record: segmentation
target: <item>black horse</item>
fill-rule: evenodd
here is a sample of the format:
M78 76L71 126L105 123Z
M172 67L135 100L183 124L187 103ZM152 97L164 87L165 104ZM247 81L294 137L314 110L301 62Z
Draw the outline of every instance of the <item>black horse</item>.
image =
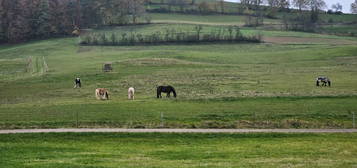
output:
M322 84L322 86L327 86L328 84L329 88L331 86L331 82L329 78L327 77L318 77L316 80L316 86L320 86L320 81Z
M162 98L161 93L162 92L167 93L167 97L170 97L170 93L173 92L174 97L176 98L177 95L174 88L173 87L169 85L170 86L158 86L157 89L157 98Z

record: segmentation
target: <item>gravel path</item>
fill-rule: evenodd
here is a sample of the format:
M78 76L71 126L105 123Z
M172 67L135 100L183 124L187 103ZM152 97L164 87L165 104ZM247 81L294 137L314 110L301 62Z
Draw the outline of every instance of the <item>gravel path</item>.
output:
M77 133L94 132L101 132L124 133L357 133L357 129L132 129L110 128L103 128L85 129L87 128L73 129L62 128L58 129L26 129L4 130L0 130L0 134L28 133L58 133L73 132Z

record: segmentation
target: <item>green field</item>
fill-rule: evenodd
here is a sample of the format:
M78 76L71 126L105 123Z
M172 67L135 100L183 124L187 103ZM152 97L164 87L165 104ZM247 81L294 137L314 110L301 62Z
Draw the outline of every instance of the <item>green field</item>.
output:
M179 45L107 46L79 46L79 38L61 38L30 42L16 45L0 45L0 128L39 128L78 127L106 127L155 128L160 127L179 128L352 128L352 113L356 112L357 86L357 56L356 37L350 37L309 33L278 31L259 29L242 28L242 34L247 35L261 34L266 42L257 44L249 43L212 43ZM96 32L117 33L133 31L147 33L173 28L191 30L197 24L205 24L203 31L211 31L227 25L214 23L221 21L231 22L230 16L212 15L206 16L206 21L194 17L201 17L190 15L181 20L183 24L173 24L169 23L107 28L90 30ZM159 85L173 85L179 94L177 99L156 99L155 87ZM94 89L101 87L108 88L110 92L110 101L96 101L94 95ZM320 75L326 75L332 79L332 87L315 87L315 78ZM136 88L136 100L132 101L127 100L127 88L132 86ZM73 81L76 76L80 76L83 83L83 89L73 89ZM112 62L114 70L108 73L101 72L104 62ZM180 14L166 16L170 20L180 20ZM164 14L155 14L156 21L164 18Z
M336 168L355 167L357 163L356 153L357 149L357 134L235 134L154 134L94 133L61 133L59 134L32 134L0 135L0 166L8 168L41 168L54 167L89 168L98 167L102 168L135 167L149 168L156 167L332 167Z
M280 30L282 16L289 13L279 12L277 19L264 19L264 25L256 28L241 27L244 23L244 16L211 14L207 15L167 14L150 13L152 24L144 24L133 26L116 26L87 29L86 33L113 35L137 33L145 35L172 30L194 33L197 25L203 26L202 33L207 33L238 25L243 36L262 36L262 43L225 42L175 43L161 45L101 46L97 43L92 46L79 45L80 37L58 38L15 44L0 45L0 129L43 128L246 128L292 128L296 129L309 128L354 128L353 117L357 112L357 51L356 24L351 23L357 15L322 15L322 22L340 24L326 24L319 29L322 34ZM11 168L66 168L95 168L140 167L147 168L170 167L337 167L357 167L357 133L234 133L230 134L178 133L35 133L33 134L0 134L0 168ZM156 98L156 89L158 85L173 85L178 93L178 98ZM110 100L106 101L95 100L94 92L96 88L108 88ZM328 76L332 81L332 87L315 87L315 81L317 76ZM127 100L127 91L128 87L135 87L135 100ZM75 76L82 79L82 89L73 89ZM113 72L103 72L102 66L109 61L113 66ZM225 3L231 7L226 12L235 12L237 4ZM155 0L154 8L160 8L159 0Z

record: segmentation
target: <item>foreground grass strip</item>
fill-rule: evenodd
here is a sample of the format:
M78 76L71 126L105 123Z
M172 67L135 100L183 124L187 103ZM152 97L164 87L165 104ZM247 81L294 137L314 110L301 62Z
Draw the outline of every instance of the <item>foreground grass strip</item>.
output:
M352 113L355 108L355 104L357 97L297 97L265 98L229 98L209 100L142 100L138 101L118 100L112 100L105 102L96 102L92 101L69 104L17 105L6 106L0 107L0 128L5 129L34 128L72 128L78 126L82 128L106 128L110 127L115 128L218 128L352 128ZM163 116L161 119L161 112Z
M41 134L22 134L0 135L0 167L13 168L27 167L32 168L57 167L86 168L99 167L103 168L122 167L141 167L145 168L152 167L352 167L357 165L357 134L308 134L304 133L294 134L272 133L232 134L187 134L137 133L57 133Z

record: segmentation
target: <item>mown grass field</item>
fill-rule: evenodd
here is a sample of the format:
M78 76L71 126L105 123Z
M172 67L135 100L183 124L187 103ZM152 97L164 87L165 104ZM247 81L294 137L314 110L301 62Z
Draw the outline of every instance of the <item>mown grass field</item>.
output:
M0 128L39 128L76 127L78 122L80 127L106 127L155 128L160 127L179 128L352 128L352 113L356 112L357 86L357 55L356 38L308 33L256 30L243 28L242 33L248 35L260 32L267 43L254 44L206 43L206 44L135 46L78 46L78 38L65 38L37 41L16 45L0 45ZM191 29L195 26L191 24L170 24L166 23L133 27L126 27L94 30L108 32L125 32L136 31L146 33L172 27L183 29ZM173 85L179 94L177 99L156 99L156 85ZM110 94L110 101L96 101L94 95L94 90L99 87L109 88ZM332 88L315 87L315 78L320 75L329 76L332 80ZM127 89L130 85L136 88L136 101L127 100ZM108 74L101 71L104 62L112 62L114 70ZM76 76L80 76L83 83L83 89L73 89L73 81ZM217 28L217 25L209 25L202 31L209 31ZM31 65L28 58L32 58Z
M41 168L54 167L89 168L98 167L102 168L133 167L204 167L330 167L341 168L357 166L357 134L278 134L274 133L260 134L153 134L95 133L64 133L54 134L22 134L0 135L0 166L8 168Z

